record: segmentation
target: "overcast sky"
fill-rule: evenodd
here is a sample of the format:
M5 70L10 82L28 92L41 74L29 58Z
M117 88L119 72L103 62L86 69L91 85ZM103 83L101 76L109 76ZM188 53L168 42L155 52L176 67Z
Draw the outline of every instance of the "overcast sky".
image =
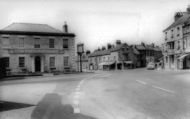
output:
M163 41L163 30L173 22L173 16L175 12L180 11L185 11L187 7L190 2L189 0L0 0L0 13L1 17L0 22L0 29L1 29L14 22L40 23L47 24L58 29L62 30L62 26L66 20L69 26L69 31L76 34L76 42L81 42L85 43L86 50L87 49L93 50L99 46L105 45L109 42L110 43L114 43L116 39L120 39L122 42L126 42L129 44L135 43L139 43L142 41L149 43L153 42L160 45Z

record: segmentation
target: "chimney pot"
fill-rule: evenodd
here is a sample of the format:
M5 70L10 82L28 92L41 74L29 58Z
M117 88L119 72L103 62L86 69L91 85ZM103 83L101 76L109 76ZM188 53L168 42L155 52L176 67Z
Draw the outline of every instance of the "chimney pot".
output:
M63 31L66 33L68 33L68 27L67 22L65 22L63 27Z

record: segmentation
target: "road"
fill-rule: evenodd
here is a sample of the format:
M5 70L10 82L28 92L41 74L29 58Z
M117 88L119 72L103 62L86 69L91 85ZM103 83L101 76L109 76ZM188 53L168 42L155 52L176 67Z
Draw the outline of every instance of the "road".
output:
M98 72L93 74L79 75L75 75L66 78L70 78L74 80L59 80L63 77L59 76L58 80L44 83L40 82L40 83L17 84L7 85L1 86L1 92L6 92L0 97L5 97L0 100L15 101L34 105L36 105L32 107L17 109L13 111L18 114L17 110L22 111L20 110L29 109L27 117L23 118L42 119L58 119L62 118L73 119L139 119L190 119L190 82L187 80L190 72L183 72L161 71L141 69L134 69L136 70L114 71L106 71ZM1 118L3 114L10 112L12 111L5 111L0 114ZM7 92L14 92L14 95L9 93ZM19 115L25 116L23 113ZM26 114L26 111L22 112ZM22 118L18 116L18 118Z

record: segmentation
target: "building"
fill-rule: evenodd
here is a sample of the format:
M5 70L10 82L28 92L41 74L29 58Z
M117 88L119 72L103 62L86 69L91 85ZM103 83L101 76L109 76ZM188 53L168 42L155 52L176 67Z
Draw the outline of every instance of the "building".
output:
M89 55L89 66L90 70L99 70L103 69L103 68L108 66L109 65L108 62L112 63L111 62L110 55L110 50L95 50L94 52Z
M146 67L149 62L159 62L159 59L163 57L161 48L158 46L153 45L155 44L148 44L142 43L139 45L134 45L134 48L139 51L140 55L139 53L139 60L138 60L139 62L138 67Z
M63 27L63 31L58 30L48 25L44 24L21 23L13 23L0 31L0 52L2 53L2 57L7 60L6 61L6 65L7 69L9 69L12 74L17 73L40 72L48 72L57 71L61 72L65 70L65 69L76 70L75 53L75 34L71 33L68 32L68 26L65 24Z
M164 68L167 69L189 69L190 67L190 20L189 22L190 16L190 8L188 5L187 11L183 12L177 12L174 16L174 22L163 31L165 35L165 38L163 46L164 62Z
M90 69L99 70L105 70L120 69L136 68L138 63L139 52L134 48L131 46L126 45L128 44L123 44L119 41L116 41L116 46L112 47L108 47L106 51L106 49L102 50L97 50L90 54L89 57L89 61Z

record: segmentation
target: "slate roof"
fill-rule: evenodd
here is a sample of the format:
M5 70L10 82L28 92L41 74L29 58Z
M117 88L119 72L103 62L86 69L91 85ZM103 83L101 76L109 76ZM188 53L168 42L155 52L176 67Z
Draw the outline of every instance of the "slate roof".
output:
M56 33L62 33L61 31L50 26L46 24L42 24L26 23L13 23L9 25L3 29L1 30L4 31L16 31L31 32L41 32Z
M141 53L137 50L137 49L133 47L133 50L134 54L138 54L137 55Z
M145 50L146 49L145 46L141 45L135 45L135 48L138 50Z
M48 35L52 36L50 35L63 36L70 36L74 37L76 35L72 33L65 33L60 30L54 28L46 24L42 24L26 23L13 23L9 25L1 30L0 29L0 34L14 34L29 35Z
M102 50L98 51L95 51L88 56L90 57L99 56L106 55L110 55L111 51L110 53L110 50Z
M190 19L190 14L186 13L183 13L183 16L176 21L175 21L168 27L162 32L164 32L176 26L184 23Z

